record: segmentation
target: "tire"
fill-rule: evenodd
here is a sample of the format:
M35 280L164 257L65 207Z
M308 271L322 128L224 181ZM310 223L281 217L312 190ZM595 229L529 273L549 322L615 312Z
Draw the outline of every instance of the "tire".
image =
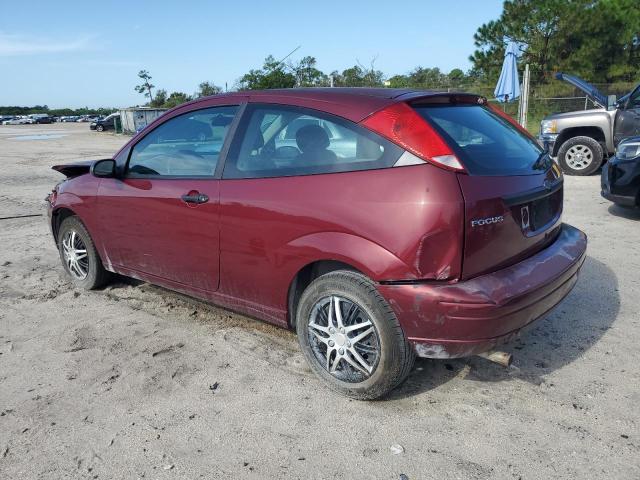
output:
M77 287L87 290L96 289L107 283L110 278L110 273L105 270L91 238L85 227L77 217L72 216L64 219L58 233L57 244L61 260L66 273ZM71 246L75 252L75 257L69 258L66 253L70 251Z
M103 125L100 125L96 126L96 131L101 132L105 131L104 130L104 126Z
M361 274L346 270L338 270L318 277L303 292L298 305L296 317L296 328L299 344L307 361L314 372L333 390L345 396L361 400L371 400L383 396L399 385L411 371L415 358L414 350L407 340L394 312L369 279ZM335 307L337 303L343 321L338 322ZM332 314L333 320L330 327L328 316ZM347 329L344 333L340 329L340 325ZM365 362L359 363L357 356ZM360 337L358 341L350 343Z
M603 162L604 154L601 144L591 137L583 136L576 136L565 141L560 147L558 153L558 161L564 172L569 175L584 176L590 175L596 172Z

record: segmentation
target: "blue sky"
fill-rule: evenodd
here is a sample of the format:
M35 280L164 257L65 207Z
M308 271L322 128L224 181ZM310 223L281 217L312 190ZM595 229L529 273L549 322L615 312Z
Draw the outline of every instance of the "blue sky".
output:
M308 2L298 0L248 1L104 1L0 0L0 105L23 105L46 104L52 107L73 107L126 106L145 102L134 90L139 69L147 69L153 77L152 83L161 88L193 93L201 81L209 80L231 89L237 79L250 69L260 67L268 53L280 59L296 47L301 46L291 59L311 55L317 58L319 68L326 72L348 68L358 60L365 65L376 56L375 66L389 75L406 72L418 65L441 68L445 72L457 67L469 69L468 56L474 51L473 34L483 22L499 17L502 0L342 1L327 0Z

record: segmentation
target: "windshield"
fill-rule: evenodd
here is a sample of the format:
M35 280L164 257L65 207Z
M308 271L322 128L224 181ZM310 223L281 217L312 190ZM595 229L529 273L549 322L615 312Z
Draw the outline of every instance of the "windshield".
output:
M490 176L507 175L525 175L538 174L550 167L551 161L534 139L526 136L506 120L488 109L478 105L436 105L432 106L414 106L415 110L426 120L435 127L456 152L469 174Z

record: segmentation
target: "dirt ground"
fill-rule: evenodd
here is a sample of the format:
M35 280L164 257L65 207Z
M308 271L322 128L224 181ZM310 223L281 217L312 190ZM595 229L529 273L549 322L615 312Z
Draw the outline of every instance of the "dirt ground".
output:
M119 478L337 478L414 479L437 478L608 478L625 479L640 478L640 376L638 368L640 275L640 216L612 206L599 197L599 177L566 178L565 220L589 234L589 255L576 288L556 310L518 341L504 348L515 354L515 366L507 370L479 358L450 361L419 360L409 379L385 401L355 402L330 393L306 368L292 333L146 284L123 280L95 293L75 290L65 278L43 214L43 198L62 176L49 168L55 163L110 156L127 137L89 132L87 123L37 126L0 126L0 451L0 479ZM63 136L27 140L19 136L42 134Z

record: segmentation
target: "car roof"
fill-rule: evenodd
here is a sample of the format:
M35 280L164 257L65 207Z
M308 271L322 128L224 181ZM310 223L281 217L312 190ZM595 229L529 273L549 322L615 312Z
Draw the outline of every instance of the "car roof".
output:
M387 99L392 99L407 93L418 90L393 88L350 87L340 87L336 88L324 87L311 87L309 88L296 88L284 89L258 90L250 91L251 95L257 97L264 96L279 95L295 97L318 98L323 98L337 96L366 96Z
M209 106L232 104L236 102L261 103L271 103L304 107L314 109L341 116L355 122L359 122L372 113L397 102L438 95L450 95L446 92L403 88L377 88L355 87L321 88L299 88L241 91L220 94L195 100L177 108L182 112Z

